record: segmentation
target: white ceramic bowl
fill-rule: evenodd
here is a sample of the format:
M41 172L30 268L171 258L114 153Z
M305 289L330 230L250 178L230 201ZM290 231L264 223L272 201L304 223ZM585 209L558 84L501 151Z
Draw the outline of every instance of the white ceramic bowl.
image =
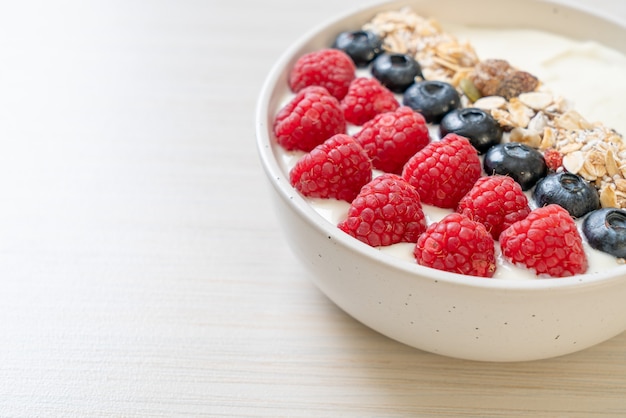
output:
M313 281L333 302L358 321L391 338L419 349L452 357L484 361L521 361L547 358L579 351L626 331L626 265L606 272L558 279L516 280L474 278L435 270L395 259L348 236L315 212L291 185L277 158L278 149L272 134L272 121L283 97L288 93L287 74L296 59L304 53L328 46L339 31L358 27L382 10L395 10L407 4L419 13L443 21L496 27L511 26L534 28L582 39L592 39L626 53L626 25L608 17L550 2L510 0L475 0L471 2L452 0L424 1L415 0L381 4L330 21L300 39L282 56L268 76L258 103L256 126L260 157L270 183L278 218L292 249L310 272Z

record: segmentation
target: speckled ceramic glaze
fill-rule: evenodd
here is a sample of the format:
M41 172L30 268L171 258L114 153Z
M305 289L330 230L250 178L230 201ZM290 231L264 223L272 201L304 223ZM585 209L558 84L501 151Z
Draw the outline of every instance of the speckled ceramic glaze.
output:
M348 236L317 214L291 186L277 159L278 150L271 132L272 120L282 98L288 93L287 74L294 61L304 53L328 46L339 31L358 27L378 12L410 5L421 14L452 22L496 26L510 25L541 29L576 38L596 40L625 53L626 25L607 17L549 2L509 0L476 0L468 2L450 0L426 1L416 0L381 4L330 21L303 37L282 56L268 76L258 103L256 125L259 154L270 184L278 219L293 250L309 271L312 279L322 292L346 312L362 323L391 338L419 349L452 357L485 361L521 361L548 358L578 351L606 340L626 330L626 266L601 273L566 278L517 281L474 278L438 271L395 259Z

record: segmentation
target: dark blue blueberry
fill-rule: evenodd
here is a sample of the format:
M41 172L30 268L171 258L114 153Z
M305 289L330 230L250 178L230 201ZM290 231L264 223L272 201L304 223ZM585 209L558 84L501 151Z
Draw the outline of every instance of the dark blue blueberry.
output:
M576 174L565 172L551 174L538 181L533 192L533 198L538 207L545 206L549 204L558 204L569 212L572 217L579 218L592 211L600 208L600 202L599 195L595 187Z
M593 211L585 218L582 228L584 234L590 246L595 249L612 255L618 258L626 258L626 211L621 209L613 208L604 208Z
M450 111L459 107L461 102L459 93L451 84L440 81L428 81L416 82L406 89L403 96L403 104L422 114L428 123L439 123L444 116Z
M507 175L511 177L520 184L522 190L526 191L533 187L539 180L547 175L547 167L544 157L539 151L524 144L513 142L508 143L503 143L492 146L485 154L483 161L483 168L487 175Z
M341 32L336 38L332 46L333 48L342 50L349 55L357 67L365 67L375 59L382 51L382 41L380 37L372 32L368 31L359 30L357 31L349 31Z
M382 53L373 62L371 71L373 76L383 85L393 92L398 93L403 93L408 87L414 83L416 77L423 77L420 66L414 58L406 54L394 54Z
M473 146L480 154L484 154L489 148L501 142L503 132L498 122L488 113L481 109L475 108L463 108L453 110L446 114L441 121L440 126L440 133L442 138L449 133L454 133L468 138Z

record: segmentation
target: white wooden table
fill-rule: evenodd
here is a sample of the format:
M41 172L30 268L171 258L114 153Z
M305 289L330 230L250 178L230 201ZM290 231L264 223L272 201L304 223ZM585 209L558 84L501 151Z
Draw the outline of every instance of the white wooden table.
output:
M515 416L626 416L626 334L580 353L533 363L495 364L461 361L421 352L378 335L341 312L312 285L286 245L271 206L255 148L253 114L257 95L272 64L292 41L333 14L346 12L364 2L360 0L268 1L169 0L57 1L2 2L0 15L0 417L221 416L287 417ZM625 2L588 0L586 4L626 17Z

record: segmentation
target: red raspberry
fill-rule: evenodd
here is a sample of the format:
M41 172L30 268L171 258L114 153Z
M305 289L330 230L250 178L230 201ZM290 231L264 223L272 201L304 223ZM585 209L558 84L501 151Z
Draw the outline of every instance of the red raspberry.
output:
M372 160L373 167L382 171L400 174L404 165L411 156L428 144L430 140L428 128L425 119L421 114L406 106L403 106L394 111L380 114L364 124L362 129L353 136L364 148Z
M308 53L300 57L296 62L289 75L289 85L293 92L297 92L308 86L315 85L324 87L328 90L330 94L341 100L347 93L350 83L356 76L356 68L351 58L343 51L336 49L323 49L315 52Z
M346 133L346 122L339 101L324 88L317 86L310 86L303 89L288 103L279 111L274 122L274 132L279 144L288 150L300 150L308 152L335 134Z
M501 233L500 238L500 244L504 258L514 264L533 270L540 276L563 277L583 273L587 270L588 264L581 237L574 221L567 211L559 205L551 204L534 210L524 219L515 223Z
M476 149L472 146L467 138L454 134L449 134L439 141L432 142L418 152L405 164L402 175L405 179L417 189L423 203L443 208L455 208L460 200L472 187L481 174L482 168Z
M500 233L514 223L525 218L531 210L528 204L528 199L517 182L510 177L501 175L495 175L479 178L469 192L459 202L456 211L478 222L482 223L491 234L494 240L498 240Z
M391 91L385 87L375 78L360 77L353 80L346 95L341 101L341 105L343 109L346 120L355 125L362 125L369 120L378 114L396 110L400 105Z
M496 269L494 240L483 225L457 213L451 213L438 222L431 224L419 238L414 250L414 254L418 264L440 270L468 275L483 277L492 277Z
M551 170L556 172L560 168L562 167L563 160L563 156L560 152L555 149L549 149L544 152L544 157L547 167Z
M304 195L309 197L330 198L351 202L358 194L362 187L372 179L372 169L371 162L364 149L350 136L343 134L337 134L316 147L297 162L290 172L290 183Z
M362 188L358 196L353 200L349 209L347 218L338 225L340 229L358 239L373 247L390 245L401 242L416 242L418 237L426 228L426 223L419 196L415 189L397 174L385 173L373 180Z

